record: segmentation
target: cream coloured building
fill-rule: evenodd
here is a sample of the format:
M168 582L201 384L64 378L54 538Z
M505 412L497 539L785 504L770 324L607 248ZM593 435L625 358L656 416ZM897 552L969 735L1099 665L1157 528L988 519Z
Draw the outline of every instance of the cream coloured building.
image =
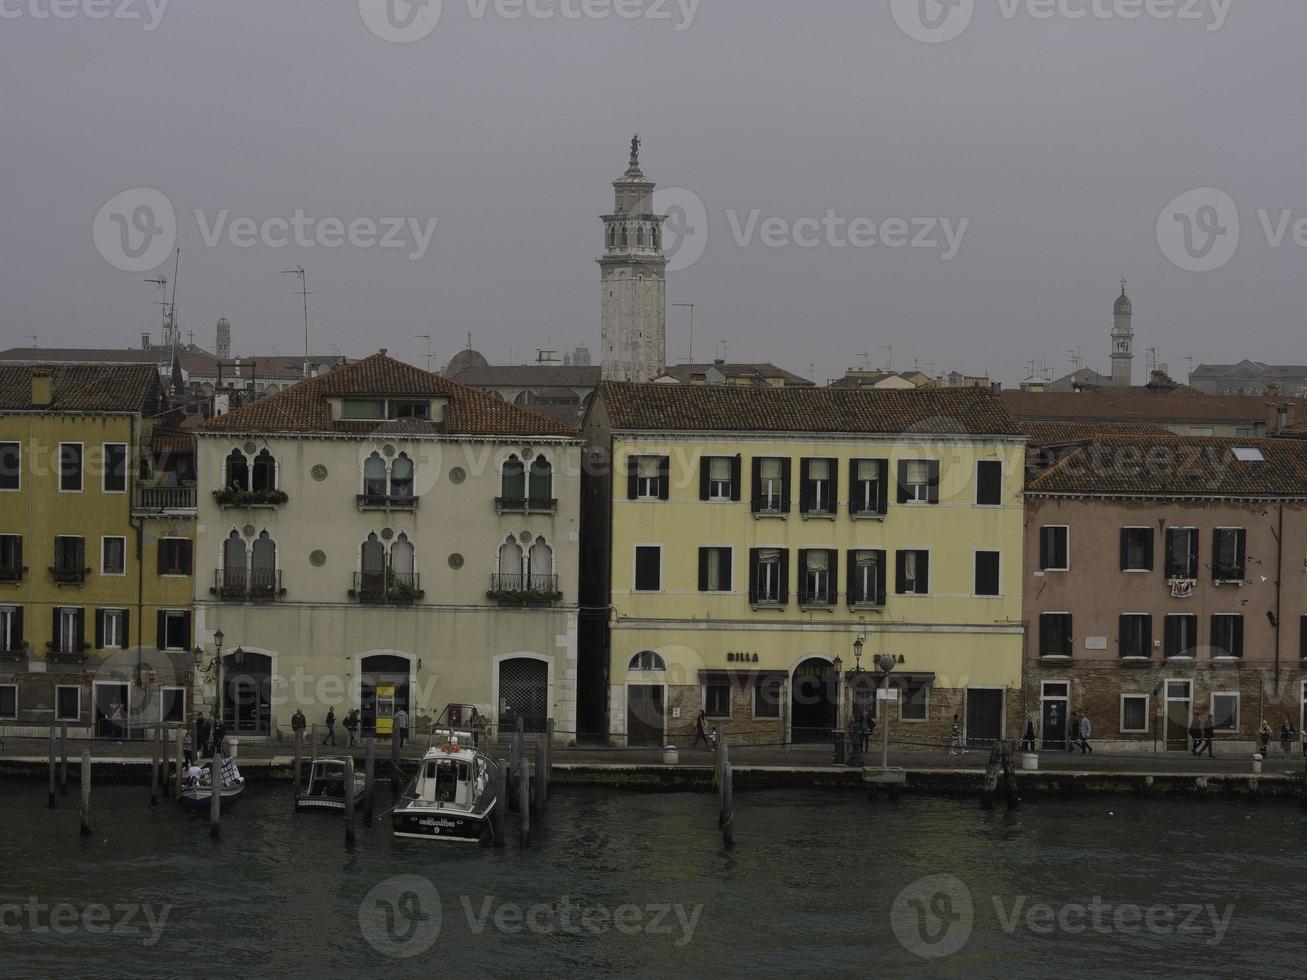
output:
M560 742L576 731L577 601L580 443L567 427L387 356L382 352L210 421L197 433L200 492L196 550L195 636L211 661L215 629L223 632L223 710L230 732L248 739L287 733L296 707L319 725L334 706L338 728L351 707L361 709L363 734L388 734L396 711L406 708L418 733L449 704L475 705L490 724L522 720L531 731L553 717ZM213 676L197 677L198 699L213 703Z

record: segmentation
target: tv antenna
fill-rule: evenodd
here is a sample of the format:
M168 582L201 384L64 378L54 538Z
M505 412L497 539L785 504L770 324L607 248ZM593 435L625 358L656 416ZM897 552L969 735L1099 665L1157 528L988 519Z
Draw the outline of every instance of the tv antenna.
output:
M180 247L175 253L174 275L171 281L172 288L171 296L157 302L162 308L163 347L168 350L170 355L169 362L175 357L179 339L179 333L176 316L176 294L179 275ZM155 284L162 293L167 293L169 281L165 275L155 279L146 279L147 283Z
M304 336L305 345L303 375L307 379L309 375L309 327L307 299L311 293L307 289L307 275L305 267L301 265L291 270L283 270L281 274L294 275L299 279L301 287L298 295L301 295L303 300Z
M432 367L432 361L433 355L431 346L432 340L432 335L427 334L415 335L415 339L425 339L427 343L426 346L426 353L427 371L431 373Z
M887 362L886 371L892 373L892 365L893 349L892 345L886 345L883 349L887 350Z
M689 363L694 364L694 333L695 303L674 303L672 307L679 308L688 308L690 312L689 351Z

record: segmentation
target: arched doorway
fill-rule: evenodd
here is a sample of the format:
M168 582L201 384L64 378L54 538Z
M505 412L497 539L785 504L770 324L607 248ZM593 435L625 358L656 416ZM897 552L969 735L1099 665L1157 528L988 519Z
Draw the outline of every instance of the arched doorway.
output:
M498 708L498 724L501 731L511 731L520 717L523 721L525 732L544 733L549 713L549 676L548 663L534 658L518 657L499 661Z
M413 711L410 701L410 678L411 664L407 657L380 654L362 658L360 667L361 675L360 699L361 723L360 734L389 736L394 734L393 717L402 708L409 713L411 728Z
M795 668L791 681L791 743L797 744L831 743L836 725L838 705L838 677L831 661L824 657L814 656L805 660Z
M239 650L223 657L223 720L229 735L264 737L271 735L271 705L272 659L266 655Z

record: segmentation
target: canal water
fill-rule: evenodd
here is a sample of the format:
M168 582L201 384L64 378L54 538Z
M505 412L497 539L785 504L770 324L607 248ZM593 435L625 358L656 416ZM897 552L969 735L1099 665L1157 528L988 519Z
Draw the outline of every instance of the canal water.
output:
M143 787L96 788L93 837L79 837L75 790L51 813L39 783L0 783L0 977L429 977L740 976L1194 977L1300 975L1307 946L1307 820L1291 805L1118 799L1028 803L1018 814L984 813L970 800L909 799L872 805L859 795L778 791L737 794L736 850L723 850L712 795L648 795L559 787L531 848L483 849L392 841L381 820L346 853L341 819L292 813L290 788L257 785L227 814L218 843L209 838L206 819L163 804L151 810Z

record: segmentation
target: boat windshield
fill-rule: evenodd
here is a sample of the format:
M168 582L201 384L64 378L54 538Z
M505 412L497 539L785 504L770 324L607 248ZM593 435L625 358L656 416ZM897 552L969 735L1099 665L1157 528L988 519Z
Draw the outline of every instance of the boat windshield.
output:
M466 762L449 760L438 763L436 778L436 801L441 802L452 802L456 800L459 782L466 782L469 776L470 768Z

